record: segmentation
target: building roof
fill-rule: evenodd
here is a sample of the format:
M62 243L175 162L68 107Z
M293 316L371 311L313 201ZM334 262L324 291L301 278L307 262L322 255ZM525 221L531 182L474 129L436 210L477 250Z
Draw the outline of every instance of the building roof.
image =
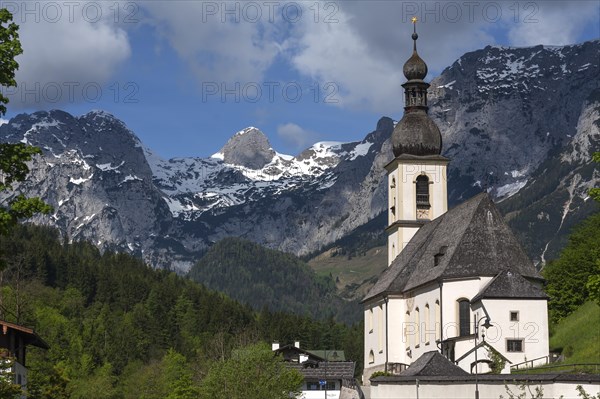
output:
M355 362L346 361L344 362L328 362L306 363L285 363L289 367L297 370L307 379L350 379L354 377Z
M472 348L461 356L460 358L456 359L456 363L458 363L472 353L481 348L484 347L491 351L493 351L496 355L501 357L504 361L509 363L512 364L512 362L501 353L488 343L485 341L480 342L477 346Z
M305 350L297 347L293 345L289 344L290 345L285 345L275 350L274 352L283 356L285 361L298 361L300 354L306 355L310 361L322 361L326 360L324 356L326 351L313 351ZM343 353L343 351L339 351ZM319 353L323 352L323 354Z
M6 334L9 329L15 330L16 333L22 335L25 345L32 345L41 348L46 349L50 348L48 344L32 329L16 324L2 320L0 320L1 334Z
M322 359L332 362L344 361L346 360L345 356L345 352L342 350L306 350L311 354Z
M387 269L383 271L377 282L368 293L363 302L388 293L404 293L423 285L438 281L485 276L493 277L504 271L509 271L527 278L542 279L537 271L487 193L481 193L464 202L420 228L408 244Z
M405 370L398 375L403 376L463 376L468 374L466 371L454 364L449 360L437 351L431 351L423 354Z
M530 282L519 274L508 271L503 271L497 275L473 298L471 302L475 302L485 298L488 299L548 299L548 297L541 288Z
M391 140L394 154L397 157L403 154L418 156L433 156L441 154L442 144L442 139L440 131L436 124L428 115L424 109L417 109L413 110L407 110L394 129Z

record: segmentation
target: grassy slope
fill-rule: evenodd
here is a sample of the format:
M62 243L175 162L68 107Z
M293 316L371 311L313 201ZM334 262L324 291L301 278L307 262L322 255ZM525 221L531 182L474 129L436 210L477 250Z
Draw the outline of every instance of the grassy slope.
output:
M336 287L343 297L361 299L375 282L380 273L384 270L387 264L387 257L386 246L378 246L367 251L365 255L352 256L349 260L347 255L334 255L336 252L336 247L328 250L310 260L308 264L318 275L327 276L331 275L336 281Z
M600 363L600 307L593 302L587 302L573 313L551 328L550 347L552 351L562 349L562 353L566 355L565 363Z

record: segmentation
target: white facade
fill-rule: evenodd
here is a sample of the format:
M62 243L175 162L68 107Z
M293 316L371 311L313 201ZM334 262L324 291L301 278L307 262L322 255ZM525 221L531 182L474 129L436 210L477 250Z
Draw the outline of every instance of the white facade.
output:
M447 166L448 160L442 157L414 157L396 158L386 166L388 173L388 185L389 189L388 202L388 266L409 242L423 222L435 219L447 211ZM429 188L429 209L417 207L417 179L421 176L426 177Z
M362 382L368 383L369 377L375 371L399 372L405 366L409 365L426 352L442 349L439 341L452 339L453 354L447 354L451 360L456 361L475 347L474 320L479 321L479 332L478 343L483 339L499 353L510 361L506 363L503 372L510 372L510 365L520 363L526 360L538 359L535 364L546 364L549 350L547 307L547 300L529 300L485 299L469 307L467 316L469 323L467 334L460 335L459 300L470 300L475 297L493 277L477 278L431 284L409 293L406 297L392 296L365 304L365 354L365 371ZM459 361L458 366L471 373L474 360L474 353ZM485 316L481 303L485 307L491 320L492 327L487 330L483 328ZM487 349L481 348L477 353L478 361L488 359ZM522 341L521 351L507 345L509 341ZM511 321L511 316L518 313L519 321ZM482 363L478 371L484 372L488 371Z
M547 300L483 299L482 302L492 319L493 327L488 329L485 340L508 359L513 365L532 360L534 366L546 364L548 362L549 348ZM521 351L514 347L509 348L510 341L520 341Z

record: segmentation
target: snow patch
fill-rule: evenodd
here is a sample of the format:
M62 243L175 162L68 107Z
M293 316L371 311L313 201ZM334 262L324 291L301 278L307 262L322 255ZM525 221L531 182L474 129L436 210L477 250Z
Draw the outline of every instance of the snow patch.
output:
M112 164L113 163L101 164L96 164L96 167L102 171L104 172L107 171L111 171L116 170L123 165L124 165L125 161L123 161L118 165L113 167Z
M522 180L524 181L519 181L502 186L497 188L496 193L497 197L505 199L510 197L517 193L518 191L526 185L527 181L528 180Z
M80 185L92 179L93 175L93 174L87 178L77 178L75 179L71 177L69 181L69 182L74 184L76 185Z
M353 151L349 154L350 156L349 160L354 160L360 156L365 156L368 152L373 143L369 142L364 142L366 143L361 143L357 145Z

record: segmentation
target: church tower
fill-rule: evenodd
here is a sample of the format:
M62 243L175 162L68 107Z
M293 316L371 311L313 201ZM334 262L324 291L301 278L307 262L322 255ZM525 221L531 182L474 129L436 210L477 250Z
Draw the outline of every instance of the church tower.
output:
M419 228L427 222L438 217L447 211L447 166L449 159L441 156L442 142L440 130L428 115L427 89L430 85L423 80L427 74L428 68L417 52L416 42L418 38L416 31L416 18L413 18L414 30L413 37L413 54L403 66L403 72L407 80L403 85L405 96L404 116L396 126L391 137L395 158L386 166L389 190L388 201L388 226L386 230L388 237L388 267L404 248Z

